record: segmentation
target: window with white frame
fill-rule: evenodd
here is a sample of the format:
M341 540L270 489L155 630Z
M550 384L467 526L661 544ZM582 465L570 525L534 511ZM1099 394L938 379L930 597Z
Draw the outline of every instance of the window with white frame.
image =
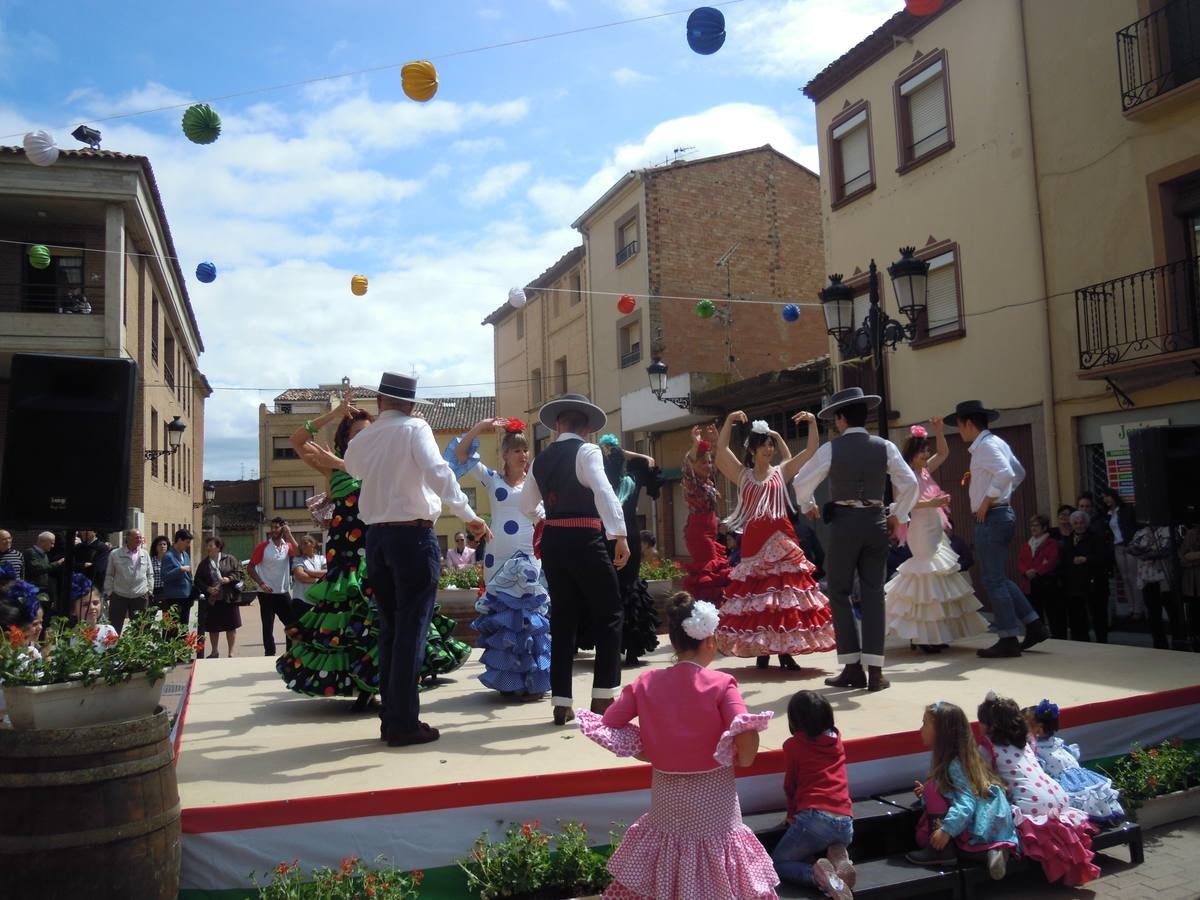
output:
M929 268L927 286L927 306L919 329L918 340L923 340L961 335L964 330L962 321L957 252L955 247L928 258Z
M917 64L915 71L911 69L897 82L897 122L899 130L900 166L902 170L935 152L953 143L945 54L940 51Z
M869 109L866 103L861 103L849 109L832 123L830 130L830 151L833 173L832 202L836 204L852 198L874 187L870 131Z
M619 326L619 364L622 369L636 364L641 360L641 325L640 316L631 321Z
M310 486L302 487L274 487L274 505L276 509L305 509L306 501L314 495L314 489Z

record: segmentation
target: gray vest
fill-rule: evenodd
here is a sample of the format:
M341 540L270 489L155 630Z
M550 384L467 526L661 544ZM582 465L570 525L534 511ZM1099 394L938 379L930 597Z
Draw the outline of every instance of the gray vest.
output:
M831 442L831 464L828 476L831 502L851 500L884 502L887 473L887 441L877 436L861 432L842 434Z

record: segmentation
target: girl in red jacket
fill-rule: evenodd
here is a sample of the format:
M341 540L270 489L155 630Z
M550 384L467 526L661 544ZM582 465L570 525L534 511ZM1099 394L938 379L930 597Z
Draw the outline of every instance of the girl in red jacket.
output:
M850 900L856 876L846 849L853 839L853 817L845 765L845 753L830 704L822 695L811 691L799 691L791 698L788 708L789 729L793 735L784 744L786 770L784 784L789 828L772 853L776 871L782 880L802 885L815 886L828 896L840 900Z

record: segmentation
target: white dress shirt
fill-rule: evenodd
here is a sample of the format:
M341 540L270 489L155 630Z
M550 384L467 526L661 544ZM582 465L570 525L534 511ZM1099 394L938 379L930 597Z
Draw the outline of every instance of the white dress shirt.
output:
M360 519L367 524L408 521L423 519L435 521L441 516L443 501L453 515L468 523L478 518L461 489L449 465L442 457L429 424L423 419L406 415L397 410L383 411L375 423L359 432L349 444L344 457L346 472L362 482L358 504Z
M1005 441L985 428L968 447L971 456L969 494L972 512L977 512L982 505L985 497L991 497L994 505L1004 505L1010 503L1012 493L1024 480L1026 472Z
M623 512L616 495L604 472L601 449L595 444L583 442L576 456L575 469L578 480L593 492L596 507L609 541L619 536L627 536ZM542 511L538 509L542 496L536 480L531 474L526 479L520 496L520 512L531 521L536 522L545 517ZM558 436L556 442L571 440L583 441L577 434L563 433Z
M894 500L889 512L900 523L908 522L910 512L919 498L919 482L896 446L891 441L885 441L887 456L886 470L892 485ZM833 441L829 441L819 447L813 457L803 465L792 481L796 497L801 504L802 511L806 513L817 506L813 497L817 487L826 479L831 467ZM850 427L842 434L868 433L864 427Z
M139 598L154 593L154 579L153 570L149 555L144 546L140 546L131 553L125 545L112 550L109 556L104 585L105 594L129 598Z

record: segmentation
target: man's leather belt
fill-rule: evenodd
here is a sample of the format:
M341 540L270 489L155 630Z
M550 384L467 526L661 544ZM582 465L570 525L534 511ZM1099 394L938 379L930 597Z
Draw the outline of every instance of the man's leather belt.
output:
M833 505L850 508L867 508L876 509L883 508L884 504L882 501L872 500L840 500L832 501Z
M428 519L413 519L415 520L395 521L389 521L369 524L374 527L382 526L405 527L425 527L429 528L433 527L433 521Z

